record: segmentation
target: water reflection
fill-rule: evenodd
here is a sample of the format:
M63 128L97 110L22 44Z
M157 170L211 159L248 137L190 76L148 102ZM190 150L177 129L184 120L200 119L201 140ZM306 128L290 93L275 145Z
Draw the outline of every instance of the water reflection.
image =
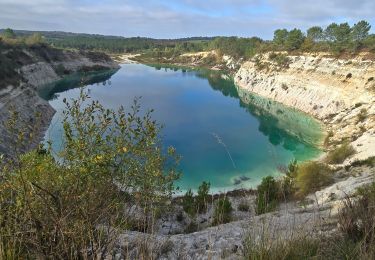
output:
M132 101L134 97L142 96L142 108L155 108L154 119L165 126L162 133L165 147L173 146L182 157L180 167L184 177L176 184L184 189L197 188L202 181L211 181L212 187L226 189L255 186L263 176L277 174L277 166L288 163L291 159L308 160L319 155L319 151L314 145L320 141L320 126L315 120L295 110L236 88L231 78L221 72L205 70L193 70L186 68L156 66L152 67L139 64L126 64L112 77L113 72L89 78L82 85L79 77L73 80L67 80L48 88L42 95L47 99L58 97L50 102L57 112L45 137L55 142L57 150L62 135L61 116L64 107L63 98L78 98L79 90L73 88L83 85L88 85L93 99L98 100L106 107L115 109L122 105L126 108ZM113 84L108 87L97 87L91 83L102 81ZM212 133L217 134L226 146L220 145Z
M276 145L282 145L285 149L293 152L297 155L301 151L300 142L307 145L318 146L322 143L323 129L319 122L311 117L295 109L287 107L279 103L262 97L242 89L235 85L231 77L219 71L215 71L203 69L196 70L190 69L185 69L180 71L185 75L206 79L213 90L221 92L224 96L239 99L240 106L257 119L259 123L258 130L266 136L271 144ZM168 66L161 66L159 65L154 68L158 70L164 69L166 71L170 70L177 71L178 67Z
M52 100L58 98L58 93L64 92L78 87L83 86L94 84L110 85L111 83L110 78L119 70L107 70L98 72L82 73L76 73L72 75L66 77L56 82L43 86L38 92L40 97L46 100Z

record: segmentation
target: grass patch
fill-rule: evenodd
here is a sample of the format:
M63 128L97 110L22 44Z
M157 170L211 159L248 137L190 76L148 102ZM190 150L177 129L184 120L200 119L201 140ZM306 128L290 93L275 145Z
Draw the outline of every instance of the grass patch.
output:
M259 260L263 260L296 259L309 259L318 255L319 251L320 244L318 240L311 238L306 235L302 236L298 236L287 238L274 238L270 235L262 233L259 239L257 239L250 235L245 239L244 244L244 253L245 259Z
M339 147L334 150L330 151L327 155L325 159L325 161L329 164L340 164L344 162L347 158L355 153L355 148L354 150L353 146L348 143L344 143Z

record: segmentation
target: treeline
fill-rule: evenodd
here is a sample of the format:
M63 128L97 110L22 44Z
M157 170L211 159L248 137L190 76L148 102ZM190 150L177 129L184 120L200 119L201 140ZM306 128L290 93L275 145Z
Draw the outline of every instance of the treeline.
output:
M367 21L360 21L351 27L348 23L340 23L342 24L333 23L324 28L316 26L310 28L304 33L299 29L296 28L289 31L286 29L279 29L274 32L274 37L272 43L272 47L276 49L290 51L298 50L307 51L329 51L334 53L347 52L357 52L361 50L375 51L375 34L369 34L371 26Z
M101 51L113 53L156 51L169 51L173 50L180 51L197 51L202 50L202 46L206 46L209 41L213 39L209 37L196 37L176 39L156 39L141 37L136 37L128 38L117 36L108 36L93 34L84 34L61 32L49 32L43 31L37 32L18 30L14 31L10 29L6 29L0 34L7 34L8 36L10 30L13 38L28 38L34 35L38 35L47 43L58 48L69 48L94 51Z
M85 50L103 51L112 53L137 52L145 53L147 57L153 57L172 58L187 52L192 52L216 50L221 54L227 54L237 58L249 58L258 53L270 51L320 51L329 52L334 54L347 53L356 53L360 51L364 51L375 52L375 35L370 33L371 25L366 21L360 21L352 26L347 23L333 23L324 28L318 26L314 26L310 28L305 32L297 28L291 30L283 29L276 29L272 40L263 40L257 37L248 38L234 37L200 37L177 39L155 39L138 37L128 38L123 37L59 32L39 32L3 30L2 35L9 39L14 38L28 39L33 42L45 42L53 46L60 48L71 48Z
M346 53L350 53L354 54L360 51L364 51L375 52L375 35L370 33L371 25L366 21L360 21L351 27L348 23L340 23L342 24L333 23L324 28L317 26L310 27L306 32L296 28L289 31L286 29L279 29L275 30L273 39L269 42L256 37L250 38L226 37L218 37L209 43L208 48L217 50L222 53L228 54L235 57L241 57L248 58L253 56L258 53L273 51L298 51L303 52L314 51L329 52L335 54Z

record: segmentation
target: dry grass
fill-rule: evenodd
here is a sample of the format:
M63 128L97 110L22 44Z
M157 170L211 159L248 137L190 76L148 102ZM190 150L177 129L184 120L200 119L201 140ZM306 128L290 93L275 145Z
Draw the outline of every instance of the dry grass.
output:
M339 164L344 162L348 157L352 155L356 152L354 148L348 143L344 143L339 147L334 150L330 151L327 155L325 159L326 163L331 164Z

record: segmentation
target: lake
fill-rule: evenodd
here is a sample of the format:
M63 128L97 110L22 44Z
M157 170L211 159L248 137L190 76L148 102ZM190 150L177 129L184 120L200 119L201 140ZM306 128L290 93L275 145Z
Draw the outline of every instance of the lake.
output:
M322 128L318 122L305 114L272 101L246 92L236 87L231 79L219 72L204 70L191 70L134 64L125 64L116 72L107 72L91 75L83 81L87 87L91 97L109 108L117 108L121 105L128 109L135 97L141 97L142 109L154 109L154 118L164 126L162 134L165 146L174 146L182 158L179 167L184 174L177 184L183 191L190 188L196 189L202 181L209 181L214 191L222 191L245 187L253 187L259 183L262 177L269 175L278 175L278 166L287 164L294 159L301 161L309 160L321 155L318 146L322 137ZM57 111L46 134L46 139L53 140L53 148L57 150L61 144L62 130L62 112L64 108L63 99L75 98L79 96L79 90L81 75L74 75L44 88L40 93Z

